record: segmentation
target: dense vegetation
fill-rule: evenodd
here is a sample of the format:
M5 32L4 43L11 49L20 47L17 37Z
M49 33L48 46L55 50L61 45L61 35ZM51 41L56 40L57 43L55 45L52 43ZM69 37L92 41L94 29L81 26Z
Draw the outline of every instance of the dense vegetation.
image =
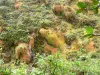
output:
M0 75L99 75L100 73L100 21L100 17L99 19L100 13L100 4L99 0L0 0Z

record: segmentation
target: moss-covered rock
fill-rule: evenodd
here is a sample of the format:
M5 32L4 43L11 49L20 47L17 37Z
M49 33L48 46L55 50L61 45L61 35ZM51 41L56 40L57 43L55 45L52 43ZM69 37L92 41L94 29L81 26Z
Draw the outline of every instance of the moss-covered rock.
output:
M32 55L31 53L32 53L30 49L29 50L29 45L26 43L19 43L17 47L15 48L16 58L17 59L21 61L21 62L30 63Z

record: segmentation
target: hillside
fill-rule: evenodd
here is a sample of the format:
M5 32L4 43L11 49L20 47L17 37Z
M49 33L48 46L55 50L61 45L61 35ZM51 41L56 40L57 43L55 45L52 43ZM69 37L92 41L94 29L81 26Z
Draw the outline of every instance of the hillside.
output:
M99 0L0 0L0 75L52 75L100 75L100 16L100 4Z

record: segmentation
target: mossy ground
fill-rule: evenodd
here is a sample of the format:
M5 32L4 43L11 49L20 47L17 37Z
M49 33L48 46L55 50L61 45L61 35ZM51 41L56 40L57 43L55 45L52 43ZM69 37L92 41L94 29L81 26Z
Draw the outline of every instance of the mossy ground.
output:
M100 13L96 14L89 15L88 13L83 13L77 14L76 12L77 7L72 7L77 4L77 0L67 0L69 1L63 0L56 0L52 1L48 0L25 0L19 0L23 3L21 7L17 10L14 7L14 1L10 0L1 0L0 3L0 25L3 29L3 32L0 33L0 40L3 40L5 44L5 46L4 50L0 50L0 54L1 56L2 52L6 52L6 51L12 54L11 59L12 57L12 61L11 62L6 64L4 63L2 63L2 59L0 59L0 73L4 75L14 75L12 74L21 75L27 75L25 70L27 66L27 73L29 73L31 71L30 75L99 75L100 73L100 36L96 36L91 39L93 40L95 47L96 52L90 52L88 53L84 47L84 46L88 44L89 39L87 38L83 38L86 33L85 27L87 26L85 25L92 26L94 29L94 33L99 34L100 34L100 17L99 19ZM43 38L39 32L40 28L51 29L55 30L57 32L62 32L65 36L73 35L79 40L83 43L80 49L80 50L73 52L69 53L66 61L60 58L56 58L55 55L48 55L47 57L43 51L43 48L45 39ZM23 41L27 43L29 42L28 36L31 32L31 28L34 28L34 31L36 35L35 40L35 46L33 50L33 54L35 54L35 56L32 63L28 65L24 64L24 68L23 65L23 64L19 66L15 66L16 62L15 59L15 51L16 43L20 41ZM53 6L54 3L59 3L63 4L68 7L68 6L73 9L73 11L69 11L66 9L65 14L67 15L63 16L58 16L55 14L54 14L52 10ZM72 45L73 48L76 47L76 43ZM47 4L44 2L47 1ZM72 42L72 43L74 42L70 41L68 42ZM9 67L9 69L6 68ZM4 1L5 3L2 2ZM56 67L57 69L54 68Z

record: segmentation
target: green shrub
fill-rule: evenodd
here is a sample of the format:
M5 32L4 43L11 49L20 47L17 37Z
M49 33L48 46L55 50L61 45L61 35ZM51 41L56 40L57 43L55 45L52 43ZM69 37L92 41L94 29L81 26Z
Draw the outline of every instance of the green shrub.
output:
M77 13L83 12L81 11L86 11L90 10L94 11L95 15L96 13L97 15L98 11L100 5L99 0L89 0L93 3L85 2L78 2L77 6L79 7L79 11L78 9Z
M11 75L11 70L10 69L6 67L1 67L0 65L0 75Z

